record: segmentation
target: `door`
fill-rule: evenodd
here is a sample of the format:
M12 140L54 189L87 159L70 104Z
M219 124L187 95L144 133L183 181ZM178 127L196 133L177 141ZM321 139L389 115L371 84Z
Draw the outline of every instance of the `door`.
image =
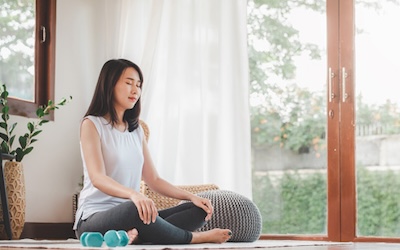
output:
M400 67L400 36L396 34L396 26L399 22L400 6L394 1L331 0L317 1L304 6L297 1L285 1L278 5L258 4L258 1L249 1L250 16L249 27L250 32L261 31L249 36L249 45L251 81L250 101L251 105L253 169L253 198L263 214L263 238L308 239L340 241L397 241L400 230L400 156L397 152L400 148L400 124L399 97L393 88L397 83L397 72ZM268 16L263 20L255 18L263 15L262 10ZM322 117L317 107L323 110Z

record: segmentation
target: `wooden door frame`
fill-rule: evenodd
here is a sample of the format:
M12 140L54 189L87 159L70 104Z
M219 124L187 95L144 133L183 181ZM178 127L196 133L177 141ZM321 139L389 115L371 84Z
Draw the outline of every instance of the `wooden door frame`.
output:
M327 235L262 235L259 239L290 240L318 240L341 241L341 232L342 228L341 213L342 206L341 199L341 187L342 177L340 165L341 147L339 138L340 134L339 122L340 116L339 103L340 105L340 58L338 57L340 45L339 23L340 25L339 14L340 0L326 0L327 29L327 65L328 67L326 75L327 97L328 102L326 111L327 117L327 132L328 136L327 149L327 219Z
M356 183L355 160L355 103L354 86L355 66L354 62L355 50L354 39L355 41L354 24L354 0L339 0L339 50L337 55L339 56L339 89L340 93L339 104L340 120L339 118L340 148L340 177L341 183L340 191L341 197L340 216L340 241L354 241L356 234Z
M356 123L355 104L355 11L355 0L326 0L327 30L327 72L326 76L327 96L327 165L327 202L327 235L262 235L260 239L307 240L326 240L340 242L400 242L400 238L357 236L357 203L356 180L355 149L355 127ZM347 74L345 78L343 68ZM344 100L344 93L347 97Z
M339 129L340 109L339 111L340 95L339 77L340 69L340 63L338 55L339 49L339 21L339 0L327 0L326 14L327 16L327 82L327 139L327 163L328 165L327 184L328 218L327 216L328 226L328 239L334 241L341 241L341 219L341 177L340 160L341 150L339 138Z

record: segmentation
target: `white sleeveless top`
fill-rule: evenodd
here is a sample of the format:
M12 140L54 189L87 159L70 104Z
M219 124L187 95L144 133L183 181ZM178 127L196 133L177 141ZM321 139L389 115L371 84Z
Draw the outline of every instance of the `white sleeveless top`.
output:
M144 163L143 146L144 133L142 127L140 126L132 132L126 131L122 132L112 127L103 117L87 116L86 118L90 119L94 124L100 137L102 154L104 160L105 170L107 175L124 186L131 188L139 192L142 173L142 168ZM89 178L85 161L83 156L82 145L80 145L81 154L83 163L83 174L84 172L83 188L80 193L76 215L73 229L76 229L79 219L85 219L94 213L107 210L128 200L119 198L105 194L93 186Z

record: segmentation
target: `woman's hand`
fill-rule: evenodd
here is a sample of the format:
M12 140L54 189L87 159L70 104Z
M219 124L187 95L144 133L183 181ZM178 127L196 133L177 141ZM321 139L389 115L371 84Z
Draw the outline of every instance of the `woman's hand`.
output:
M196 206L202 208L207 214L206 218L205 216L205 221L209 221L211 219L213 212L213 207L210 200L205 198L204 198L194 195L192 199L191 200Z
M136 193L131 194L130 198L135 205L136 205L140 219L142 220L144 224L149 224L152 222L154 223L156 220L157 215L158 217L158 211L153 201L142 194L138 193L134 192Z

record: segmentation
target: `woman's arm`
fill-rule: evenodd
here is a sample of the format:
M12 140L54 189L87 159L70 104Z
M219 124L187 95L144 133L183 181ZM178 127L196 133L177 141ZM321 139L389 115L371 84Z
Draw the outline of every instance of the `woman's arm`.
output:
M152 220L154 222L158 213L152 200L146 197L142 194L134 190L122 185L106 175L104 160L102 155L100 138L95 126L90 119L86 119L82 122L80 137L84 160L86 164L89 177L94 187L95 187L104 193L111 196L128 199L132 200L138 209L140 217L145 224L149 224Z
M211 217L213 212L213 208L209 200L198 196L177 187L168 182L160 177L157 172L155 168L148 149L147 143L144 139L143 145L144 163L142 176L147 185L153 190L158 193L165 196L181 200L188 200L193 202L197 206L203 209L207 213L206 220L209 220Z

